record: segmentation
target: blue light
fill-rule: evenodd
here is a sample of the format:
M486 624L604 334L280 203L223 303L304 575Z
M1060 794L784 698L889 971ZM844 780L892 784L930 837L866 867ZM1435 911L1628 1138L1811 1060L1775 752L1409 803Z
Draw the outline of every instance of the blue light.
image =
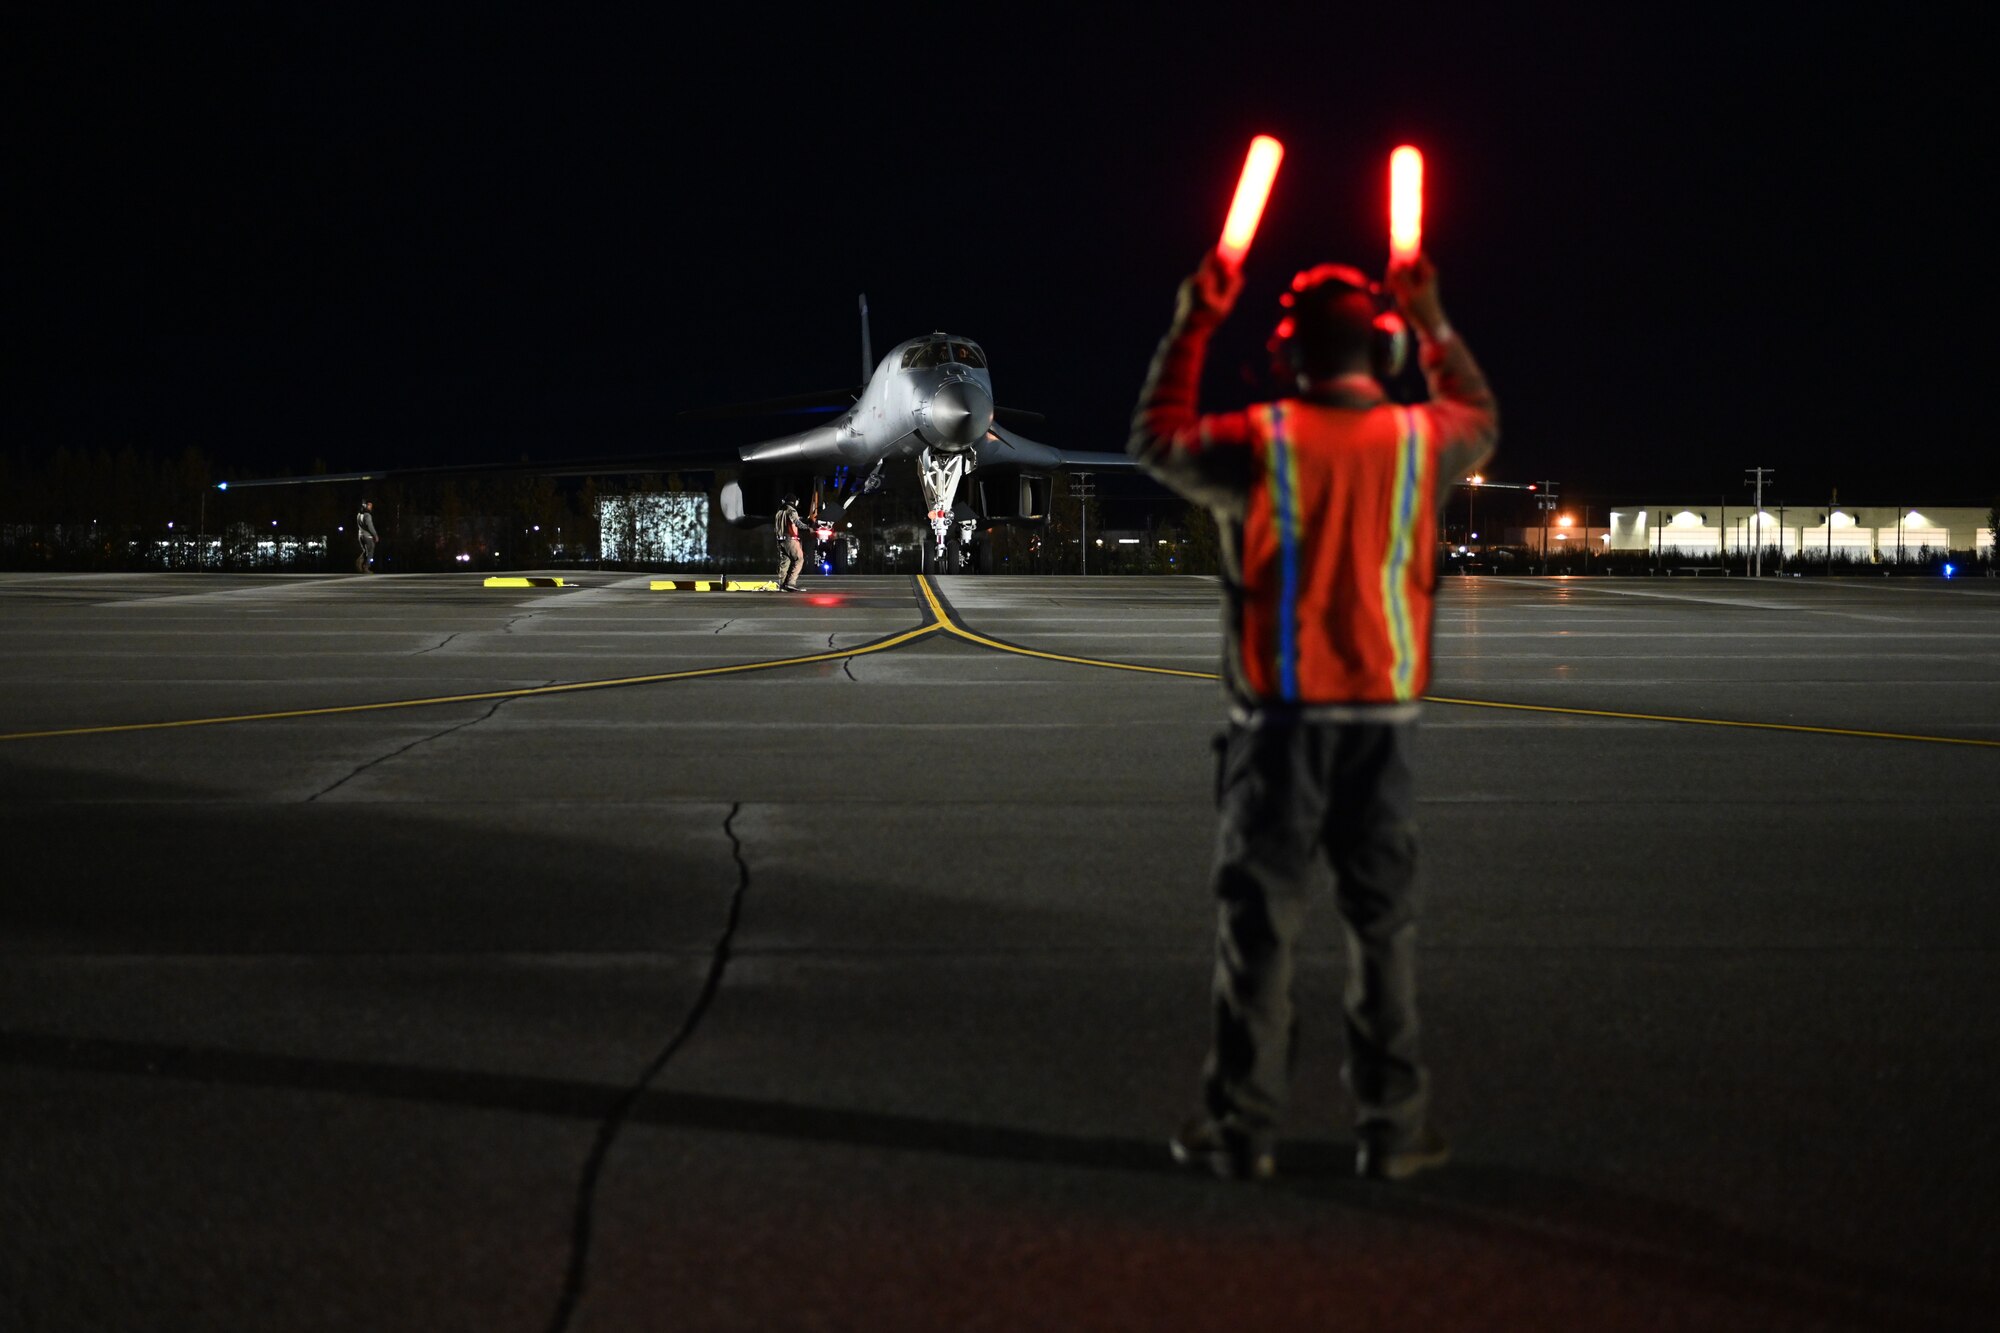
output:
M226 491L229 485L227 481L217 483L218 489Z
M1953 565L1947 563L1943 567L1943 576L1948 579L1954 575L1955 569Z

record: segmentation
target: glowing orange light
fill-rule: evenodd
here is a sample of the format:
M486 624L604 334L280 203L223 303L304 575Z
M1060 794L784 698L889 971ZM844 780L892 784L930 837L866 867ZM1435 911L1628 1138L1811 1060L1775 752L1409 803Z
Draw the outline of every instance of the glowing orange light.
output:
M1251 142L1225 223L1218 249L1221 260L1232 268L1240 266L1253 238L1269 195L1284 150L1280 142L1270 135L1258 135Z
M817 606L833 606L841 604L843 599L839 595L823 594L808 596L807 600L809 604Z
M1423 160L1421 152L1413 146L1405 145L1395 149L1390 158L1390 227L1391 257L1393 262L1406 262L1415 258L1421 250L1423 198Z

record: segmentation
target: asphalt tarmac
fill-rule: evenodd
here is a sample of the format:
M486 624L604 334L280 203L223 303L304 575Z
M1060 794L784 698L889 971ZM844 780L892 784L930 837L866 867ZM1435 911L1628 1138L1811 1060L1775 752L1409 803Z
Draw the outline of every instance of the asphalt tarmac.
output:
M1397 1187L1355 1180L1340 1051L1341 954L1329 897L1308 929L1301 1067L1272 1185L1231 1185L1173 1168L1164 1139L1195 1103L1208 1012L1211 737L1221 717L1217 585L1199 578L813 580L810 595L649 592L647 576L582 572L570 587L486 589L477 576L0 575L0 1328L9 1329L1921 1329L1984 1328L2000 1295L1999 976L2000 583L1899 580L1452 579L1439 592L1436 679L1419 740L1425 890L1422 997L1438 1122L1458 1148L1452 1166Z

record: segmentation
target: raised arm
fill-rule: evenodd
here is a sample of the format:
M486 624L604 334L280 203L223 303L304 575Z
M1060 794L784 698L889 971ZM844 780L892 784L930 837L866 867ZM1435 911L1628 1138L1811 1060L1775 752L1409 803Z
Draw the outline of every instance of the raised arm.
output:
M1437 502L1442 503L1458 480L1480 469L1493 454L1498 440L1497 402L1472 353L1446 319L1439 296L1436 269L1427 256L1419 255L1414 260L1391 266L1385 282L1418 335L1430 401L1421 406L1430 421L1437 454Z
M1242 275L1211 250L1179 287L1172 324L1159 344L1140 393L1125 451L1148 473L1188 499L1224 509L1239 504L1249 471L1248 420L1240 413L1201 416L1197 409L1199 386L1210 336L1231 311L1242 287Z

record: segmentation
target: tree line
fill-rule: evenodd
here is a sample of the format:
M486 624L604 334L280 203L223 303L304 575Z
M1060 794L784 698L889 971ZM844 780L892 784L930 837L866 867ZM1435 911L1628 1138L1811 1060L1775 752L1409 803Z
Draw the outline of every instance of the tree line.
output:
M336 571L353 563L355 514L363 497L372 499L388 562L404 570L531 566L596 558L599 483L566 483L534 474L414 476L367 483L330 481L223 491L217 461L195 447L168 459L135 451L60 448L40 456L17 450L0 454L0 562L15 569L272 568ZM634 487L663 488L668 478L637 478Z

